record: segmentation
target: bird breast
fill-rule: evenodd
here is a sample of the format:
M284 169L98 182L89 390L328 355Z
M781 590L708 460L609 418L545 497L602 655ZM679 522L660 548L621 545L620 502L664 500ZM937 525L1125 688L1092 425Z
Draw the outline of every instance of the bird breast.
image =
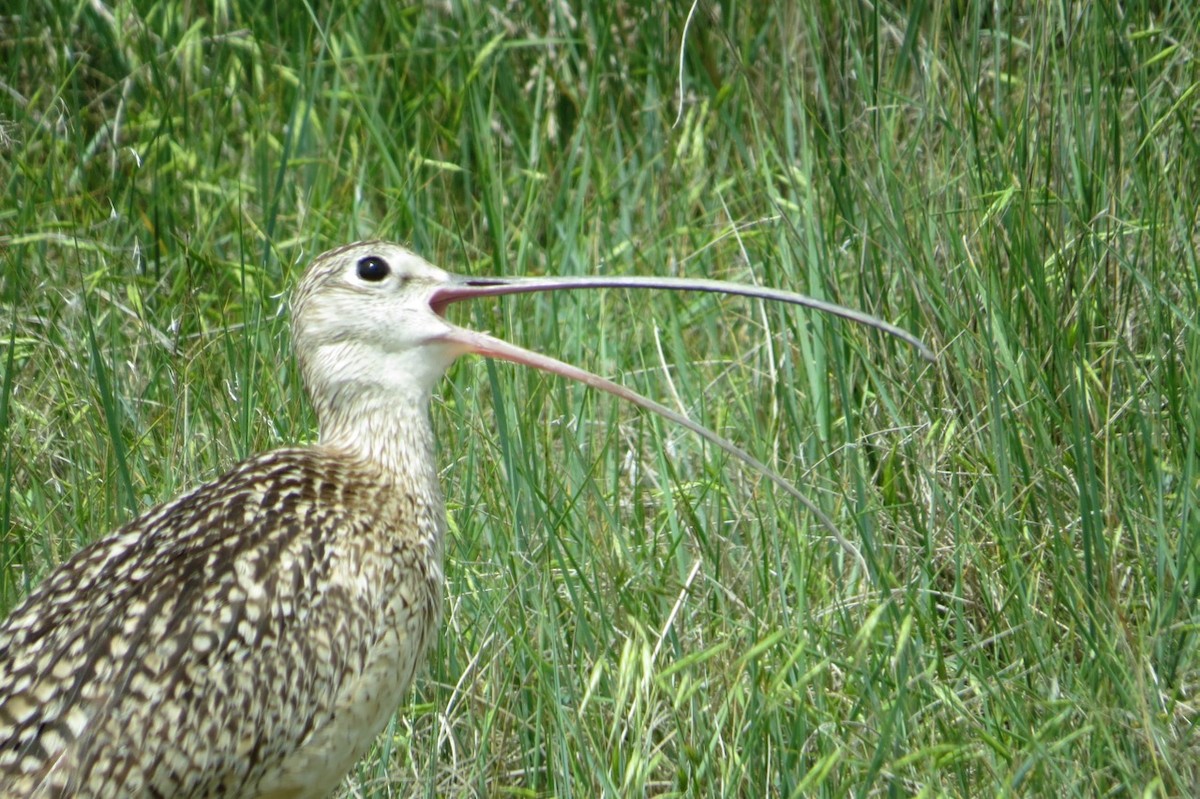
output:
M78 554L50 575L0 627L0 785L5 796L324 796L336 786L400 702L436 630L440 613L441 551L445 515L435 477L398 482L370 463L316 448L278 451L250 459L225 476L147 514Z

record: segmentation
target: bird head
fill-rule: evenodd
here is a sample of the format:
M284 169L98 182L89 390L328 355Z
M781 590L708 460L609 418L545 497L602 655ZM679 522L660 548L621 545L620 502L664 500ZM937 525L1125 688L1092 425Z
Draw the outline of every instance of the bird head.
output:
M466 299L507 294L589 288L645 288L734 294L804 306L880 329L916 347L925 360L934 360L931 352L918 338L895 326L858 311L791 292L736 283L702 279L622 277L475 278L455 275L435 266L399 244L369 240L336 248L316 257L298 286L293 297L293 342L309 389L335 387L347 381L406 394L427 395L457 356L470 352L515 362L578 379L577 374L563 374L556 361L483 334L453 325L443 317L446 306Z
M456 328L445 320L434 304L438 291L457 282L455 277L398 244L373 241L352 244L323 253L312 263L294 293L292 304L293 345L309 392L320 410L323 398L336 401L382 393L394 401L427 399L440 376L467 348L453 336Z

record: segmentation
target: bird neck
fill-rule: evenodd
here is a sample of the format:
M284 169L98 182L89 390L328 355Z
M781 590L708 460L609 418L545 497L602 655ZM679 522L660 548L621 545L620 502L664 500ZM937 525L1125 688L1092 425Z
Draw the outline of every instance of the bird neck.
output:
M400 484L416 484L437 487L436 453L429 411L430 393L416 391L417 396L398 396L393 392L365 391L355 393L352 402L339 403L336 396L316 407L320 428L319 445L344 456L366 461L380 468L385 477Z

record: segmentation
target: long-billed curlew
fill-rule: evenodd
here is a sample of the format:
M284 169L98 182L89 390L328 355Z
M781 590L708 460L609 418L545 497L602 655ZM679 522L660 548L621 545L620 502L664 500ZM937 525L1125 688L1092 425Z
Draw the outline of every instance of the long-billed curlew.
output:
M428 407L434 385L457 356L472 352L534 366L603 388L673 418L742 458L767 469L726 441L631 391L552 359L451 324L442 317L447 304L471 297L575 287L623 286L725 291L808 305L880 327L923 348L912 336L866 316L783 292L713 282L660 279L472 279L453 276L397 245L367 241L332 250L315 259L293 297L293 345L321 429L317 446L271 451L148 513L72 557L49 574L0 627L0 795L10 797L323 797L333 790L398 706L434 636L440 614L444 520Z

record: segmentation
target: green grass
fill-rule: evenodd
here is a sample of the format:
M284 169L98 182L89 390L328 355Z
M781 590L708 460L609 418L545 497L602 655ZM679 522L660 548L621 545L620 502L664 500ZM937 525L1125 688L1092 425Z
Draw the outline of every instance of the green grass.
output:
M315 422L287 353L285 293L316 251L368 235L406 241L434 262L463 273L674 274L762 282L857 306L920 333L940 354L932 367L898 343L830 319L711 297L611 292L478 303L457 318L628 383L728 435L801 485L867 556L866 574L773 484L682 432L556 378L467 358L452 370L433 408L453 532L447 562L448 615L428 673L352 780L351 796L1191 796L1200 785L1197 717L1200 529L1196 516L1200 271L1200 14L1187 2L1044 4L1016 16L991 3L701 2L686 32L687 5L650 3L343 5L139 2L136 9L54 0L14 0L0 20L0 441L0 607L12 606L54 563L131 516L259 450L313 438Z

